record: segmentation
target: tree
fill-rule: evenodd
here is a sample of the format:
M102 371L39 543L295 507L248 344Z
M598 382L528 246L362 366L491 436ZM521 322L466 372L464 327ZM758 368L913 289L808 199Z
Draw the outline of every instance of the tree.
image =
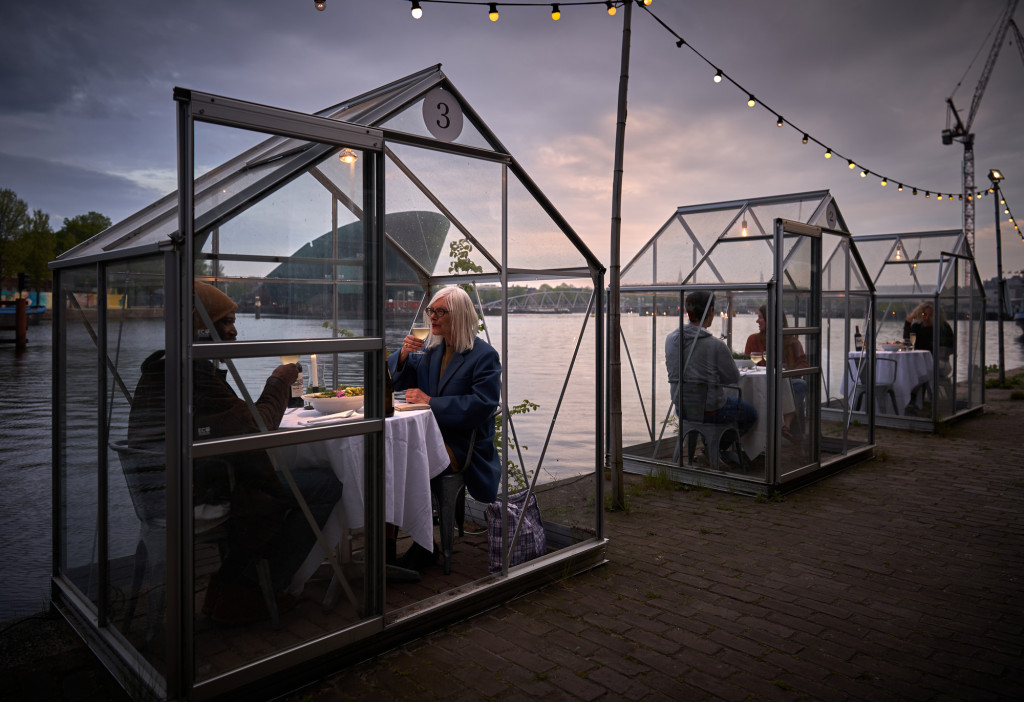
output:
M55 245L55 235L49 223L49 215L37 209L28 220L16 241L14 260L17 264L18 271L28 273L30 286L38 290L52 278L47 264L52 258Z
M63 225L56 235L57 254L62 253L94 236L111 226L111 220L107 217L91 210L86 214L65 219Z
M17 272L11 260L14 244L29 220L27 203L18 198L13 190L5 188L0 190L0 279L12 278Z

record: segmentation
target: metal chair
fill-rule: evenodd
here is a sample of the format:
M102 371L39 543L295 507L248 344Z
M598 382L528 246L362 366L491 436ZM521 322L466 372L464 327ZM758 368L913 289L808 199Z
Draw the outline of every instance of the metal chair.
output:
M875 387L875 400L876 408L879 413L884 413L886 397L890 400L893 408L893 414L899 414L900 410L897 406L896 397L894 389L897 369L897 360L889 358L876 358ZM851 377L855 378L855 389L854 400L851 406L853 411L859 411L867 390L857 371L857 359L849 359Z
M457 525L459 537L464 536L465 497L466 493L464 472L469 466L478 429L474 428L469 441L470 450L465 459L465 464L460 471L440 475L430 480L431 493L436 502L445 576L451 573L451 558L454 541L454 530ZM500 415L501 407L499 404L491 415L491 420Z
M735 444L741 469L745 469L746 461L740 441L740 433L737 421L718 423L705 421L706 408L709 385L705 383L682 383L680 387L680 422L679 443L688 438L688 460L692 464L696 448L697 436L703 439L710 466L714 469L719 469L723 441L726 446ZM742 390L736 386L715 386L730 391L734 391L738 401L742 401Z

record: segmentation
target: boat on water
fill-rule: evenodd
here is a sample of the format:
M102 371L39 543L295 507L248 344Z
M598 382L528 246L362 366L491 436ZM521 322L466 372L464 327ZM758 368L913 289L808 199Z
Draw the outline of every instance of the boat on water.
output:
M14 330L16 327L16 307L14 303L5 303L0 306L0 330ZM37 325L42 319L47 307L40 305L28 305L26 308L26 323L30 326Z

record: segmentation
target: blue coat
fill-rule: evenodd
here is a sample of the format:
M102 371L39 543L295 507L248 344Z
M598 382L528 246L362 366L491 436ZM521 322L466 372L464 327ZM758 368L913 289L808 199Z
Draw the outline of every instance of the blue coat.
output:
M454 354L446 367L444 377L439 378L442 357L445 349L444 340L437 346L425 350L422 355L410 354L402 369L397 368L400 351L390 355L389 362L396 391L417 388L431 397L430 406L445 441L452 450L462 469L469 494L479 502L490 503L496 499L501 472L499 456L494 443L494 411L500 402L501 382L501 366L498 354L489 344L478 338L470 351ZM469 447L470 437L475 427L476 433L473 447ZM468 468L464 468L470 449L472 454Z

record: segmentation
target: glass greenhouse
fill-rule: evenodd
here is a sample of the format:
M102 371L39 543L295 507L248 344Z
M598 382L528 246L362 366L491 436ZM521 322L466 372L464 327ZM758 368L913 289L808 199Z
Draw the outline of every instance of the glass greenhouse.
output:
M940 423L979 411L984 401L985 292L970 249L962 229L858 236L854 239L876 288L878 312L874 325L867 325L877 351L876 389L879 424L932 431Z
M680 482L749 494L769 494L791 490L874 454L874 402L871 384L849 388L844 382L846 359L854 349L857 321L872 317L874 290L837 204L827 190L679 208L622 271L624 365L631 371L623 376L623 453L625 470L642 474L664 474ZM691 298L698 308L686 310Z
M269 696L539 586L604 562L602 466L604 268L436 65L312 115L181 89L173 94L178 111L179 189L54 261L55 316L53 602L129 690L162 699ZM413 326L445 315L424 313L435 292L447 285L463 286L478 313L478 340L487 340L500 358L500 401L474 417L485 430L493 420L500 477L495 500L477 502L469 477L441 475L450 462L433 411L400 411L388 419L386 351L398 349ZM509 315L509 301L556 289L572 292L581 308L558 315ZM446 551L443 564L412 570L394 566L388 547L394 532L401 552L438 541ZM302 380L275 376L297 359ZM523 505L536 498L543 525ZM317 399L310 387L331 391Z

